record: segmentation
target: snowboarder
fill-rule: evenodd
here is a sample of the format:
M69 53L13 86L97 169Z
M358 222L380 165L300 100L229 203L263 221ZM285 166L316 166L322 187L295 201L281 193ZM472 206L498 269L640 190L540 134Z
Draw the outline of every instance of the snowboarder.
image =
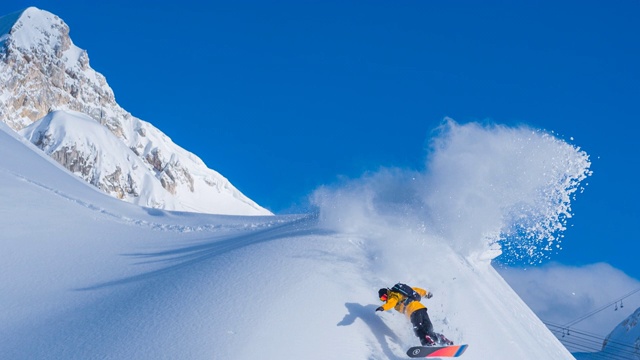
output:
M378 293L380 300L386 303L376 309L376 311L386 311L394 308L399 312L405 314L411 321L415 335L419 338L422 346L451 345L454 343L441 334L435 333L427 312L427 308L420 302L421 297L431 298L433 294L427 290L415 287L412 288L403 284L397 284L391 288L381 288Z

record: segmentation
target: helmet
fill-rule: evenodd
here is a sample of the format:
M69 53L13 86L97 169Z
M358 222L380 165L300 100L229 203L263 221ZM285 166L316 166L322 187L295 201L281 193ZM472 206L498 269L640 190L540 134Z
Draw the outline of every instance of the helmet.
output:
M386 288L380 288L378 292L380 300L385 301L387 300L388 296L388 289Z

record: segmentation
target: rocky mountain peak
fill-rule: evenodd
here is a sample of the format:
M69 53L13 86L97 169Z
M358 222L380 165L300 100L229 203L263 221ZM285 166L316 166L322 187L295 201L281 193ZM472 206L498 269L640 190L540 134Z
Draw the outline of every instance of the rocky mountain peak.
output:
M175 144L166 135L149 123L135 117L118 105L105 77L91 68L87 52L74 45L69 35L71 30L64 21L50 12L31 7L23 11L0 17L0 119L10 127L28 138L69 170L112 196L144 206L174 210L243 215L266 215L271 213L246 197L217 172L208 168L198 157ZM86 123L87 118L95 122L98 127L81 126L90 133L80 134L76 131L68 131L68 127ZM105 136L100 128L108 129L109 137ZM111 153L121 157L105 159Z
M0 22L6 30L0 53L0 106L0 115L9 126L17 131L37 120L54 110L69 110L80 111L105 124L117 124L115 117L128 115L122 109L118 109L113 92L102 75L90 68L88 53L74 45L69 35L69 27L57 15L31 7L23 11L0 18ZM107 117L105 108L111 113Z

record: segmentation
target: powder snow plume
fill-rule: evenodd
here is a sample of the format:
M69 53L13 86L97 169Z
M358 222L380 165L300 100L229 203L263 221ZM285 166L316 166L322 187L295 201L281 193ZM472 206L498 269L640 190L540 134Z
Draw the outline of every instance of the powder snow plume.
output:
M433 132L424 169L416 170L385 168L333 186L325 186L315 191L311 200L319 208L320 218L324 226L343 232L368 232L379 239L380 252L395 248L407 250L414 244L402 244L401 241L418 242L429 245L447 246L464 256L474 255L491 258L501 255L502 262L523 261L532 264L540 261L559 249L563 231L571 215L571 203L577 191L582 191L581 182L591 175L589 157L584 151L546 132L525 126L512 127L474 123L460 124L448 118ZM401 236L397 233L385 235L388 229L400 230L412 236Z

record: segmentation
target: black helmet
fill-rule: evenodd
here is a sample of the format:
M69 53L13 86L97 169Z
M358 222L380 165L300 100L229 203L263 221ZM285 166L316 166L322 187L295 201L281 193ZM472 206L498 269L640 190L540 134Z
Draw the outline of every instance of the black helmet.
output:
M386 288L381 288L380 290L379 288L378 295L379 293L379 298L383 299L383 295L385 298L388 294L388 289Z

